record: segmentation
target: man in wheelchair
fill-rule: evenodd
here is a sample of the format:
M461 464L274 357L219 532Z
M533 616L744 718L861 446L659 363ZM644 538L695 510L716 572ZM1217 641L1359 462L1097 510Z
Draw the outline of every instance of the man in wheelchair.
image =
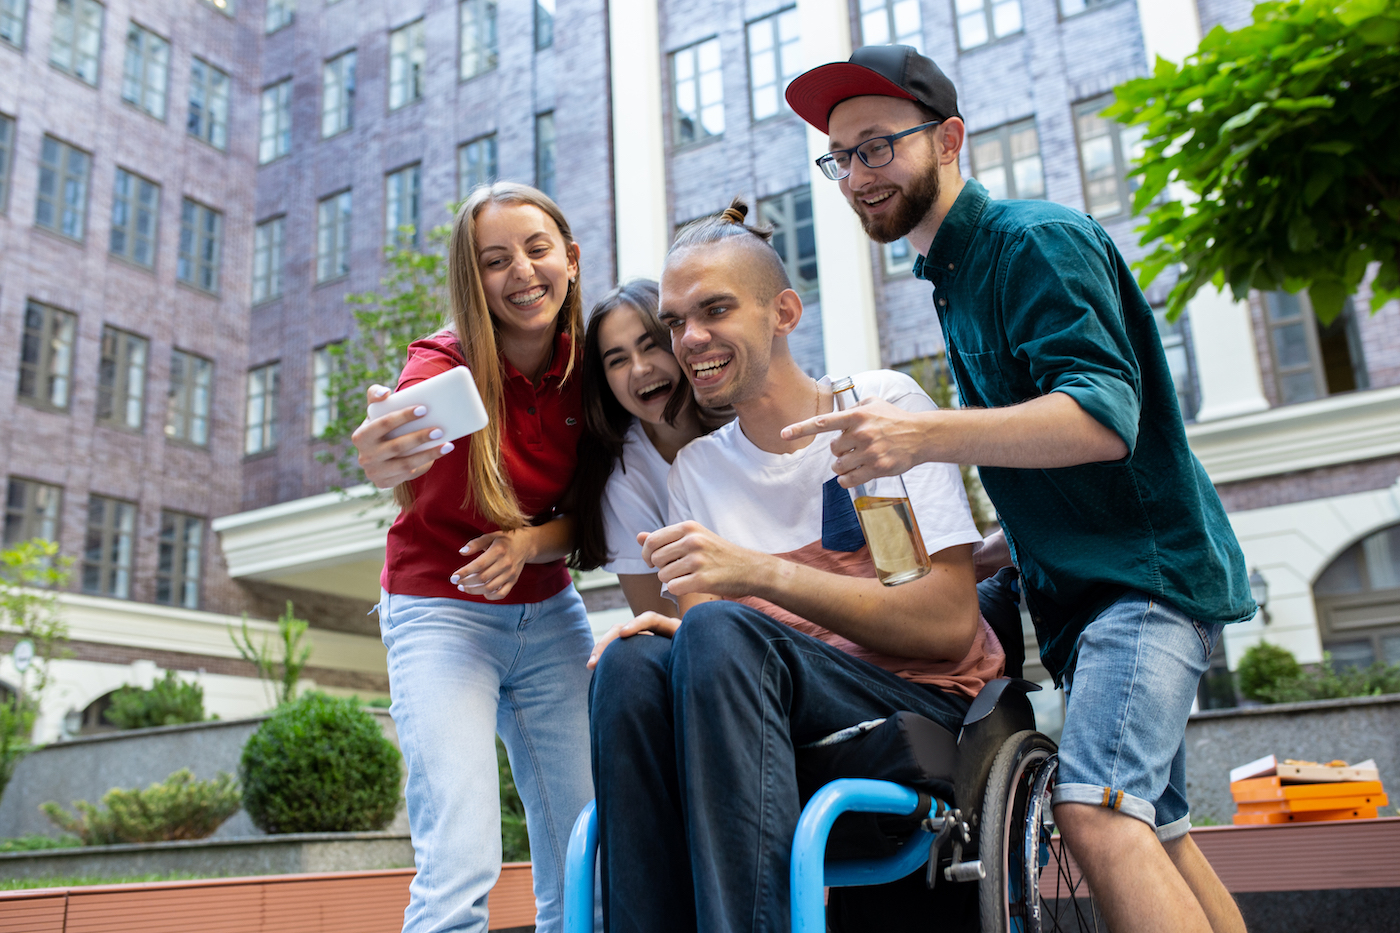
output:
M788 339L801 318L802 305L765 233L743 224L744 207L737 203L722 215L697 221L682 231L670 251L661 282L660 317L702 406L734 406L738 420L681 450L669 475L671 525L639 535L647 558L681 609L682 619L648 613L609 632L595 648L591 716L605 920L612 933L687 930L788 930L789 854L802 803L795 753L840 730L910 710L957 734L972 697L1003 670L1004 650L979 613L972 551L979 542L956 465L924 463L904 476L932 572L915 581L888 588L878 582L849 494L834 482L829 439L784 442L781 427L833 407L830 382L806 376L790 354ZM857 392L915 412L935 407L911 378L880 370L855 376Z

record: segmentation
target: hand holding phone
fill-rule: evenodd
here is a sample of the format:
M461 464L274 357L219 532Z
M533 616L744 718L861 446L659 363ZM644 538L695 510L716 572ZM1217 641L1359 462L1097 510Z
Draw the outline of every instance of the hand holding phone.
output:
M421 418L396 428L386 436L390 439L426 428L439 428L443 433L440 438L425 443L402 455L407 456L436 447L480 430L486 426L489 419L470 371L464 366L459 366L391 394L382 400L368 404L369 419L376 419L405 408L425 406L428 413Z

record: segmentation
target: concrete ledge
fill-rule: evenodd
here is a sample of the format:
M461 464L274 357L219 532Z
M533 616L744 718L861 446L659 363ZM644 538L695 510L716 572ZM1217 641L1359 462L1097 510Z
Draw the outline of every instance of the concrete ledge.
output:
M77 877L116 877L179 872L217 876L275 875L408 868L414 865L414 851L407 833L368 832L360 833L308 833L222 839L80 847L0 854L0 876L14 878Z

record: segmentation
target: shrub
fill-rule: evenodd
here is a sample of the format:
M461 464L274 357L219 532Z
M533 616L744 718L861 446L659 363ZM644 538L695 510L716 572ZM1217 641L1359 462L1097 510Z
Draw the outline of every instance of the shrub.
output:
M1285 648L1262 641L1247 650L1241 658L1238 667L1240 691L1245 697L1264 702L1278 702L1264 698L1282 683L1296 680L1302 676L1302 668L1292 653Z
M503 742L498 737L496 742L500 791L500 812L503 862L530 861L530 850L525 811L515 783Z
M172 773L164 782L151 784L146 790L113 788L103 795L100 808L85 801L75 801L73 805L78 815L70 814L53 801L42 804L41 809L60 828L79 837L84 845L102 845L206 838L240 808L240 795L231 775L221 772L215 780L198 781L187 768Z
M336 699L314 691L276 710L246 743L239 768L244 791L244 805L255 825L269 833L361 831L382 829L394 817L400 802L401 756L373 718L352 699Z
M122 687L112 695L111 706L103 713L106 720L122 729L133 729L201 722L206 718L203 703L203 688L197 683L180 681L174 671L167 671L164 678L155 682L149 690L137 687Z
M1247 651L1241 659L1239 670L1241 692L1246 696L1264 703L1298 702L1302 701L1400 693L1400 664L1392 667L1378 661L1367 668L1346 666L1339 669L1333 662L1330 653L1324 653L1322 664L1304 668L1287 649L1261 642Z
M82 841L78 837L67 834L57 837L40 834L29 834L5 839L0 839L0 853L9 852L16 852L35 851L76 847L82 845Z

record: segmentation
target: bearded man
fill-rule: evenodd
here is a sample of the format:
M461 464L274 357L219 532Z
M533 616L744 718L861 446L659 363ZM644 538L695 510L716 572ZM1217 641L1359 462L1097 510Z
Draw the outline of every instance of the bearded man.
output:
M904 46L862 47L846 62L825 64L793 80L786 96L796 114L829 136L829 152L816 161L842 192L872 238L883 243L906 237L919 254L914 274L930 283L950 365L964 408L910 412L872 398L851 411L813 417L782 431L789 440L839 429L831 448L841 485L850 487L927 462L977 464L1019 566L1045 665L1068 696L1054 817L1114 931L1243 931L1239 910L1191 839L1186 795L1184 730L1197 688L1223 625L1254 616L1243 556L1212 483L1187 444L1173 383L1150 307L1111 238L1094 220L1078 210L1043 201L993 201L978 182L961 178L958 159L966 135L954 86L933 61Z

